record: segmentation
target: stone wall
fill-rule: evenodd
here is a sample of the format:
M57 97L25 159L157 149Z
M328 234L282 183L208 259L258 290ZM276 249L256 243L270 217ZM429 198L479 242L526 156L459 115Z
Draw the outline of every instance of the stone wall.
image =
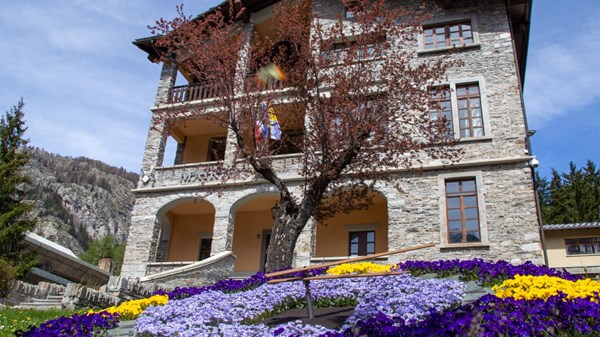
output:
M122 302L122 299L105 292L85 287L84 285L73 283L67 285L61 305L63 309L73 310L87 308L106 308L117 305Z
M41 282L37 285L34 285L17 280L13 282L10 290L4 300L4 304L12 306L13 305L18 305L24 302L31 302L35 299L44 299L50 296L61 296L65 291L65 287L57 284L45 282Z
M147 284L156 284L162 287L193 286L208 285L213 284L220 280L224 279L230 276L233 272L235 257L230 251L229 253L221 253L219 257L214 257L216 261L210 261L207 263L198 262L192 265L159 273L142 278L140 281Z

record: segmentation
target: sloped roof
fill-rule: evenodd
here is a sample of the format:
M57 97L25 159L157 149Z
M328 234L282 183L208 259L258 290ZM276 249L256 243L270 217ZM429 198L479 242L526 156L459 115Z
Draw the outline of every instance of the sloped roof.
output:
M28 233L24 239L25 245L24 252L35 252L38 265L51 266L51 273L73 282L99 286L107 283L111 274L78 258L70 249L32 233Z
M543 225L543 227L542 227L544 231L555 230L581 229L596 228L600 228L600 222L587 222L585 223L579 223L557 224L553 224Z

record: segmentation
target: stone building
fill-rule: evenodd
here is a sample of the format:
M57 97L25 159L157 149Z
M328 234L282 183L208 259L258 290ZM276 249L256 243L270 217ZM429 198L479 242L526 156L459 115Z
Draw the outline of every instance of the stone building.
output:
M464 66L448 71L448 81L441 85L449 94L443 103L464 154L458 163L448 167L435 161L424 163L420 173L398 169L395 182L401 185L403 193L384 182L377 187L374 204L367 210L338 215L324 225L309 221L297 244L293 263L299 266L430 243L437 244L434 248L387 258L390 263L403 259L446 259L465 258L502 259L516 263L528 260L543 264L540 231L532 182L532 164L535 158L529 153L528 129L523 107L522 88L527 53L531 0L430 0L429 5L441 8L431 20L423 23L423 31L414 47L418 58L436 57L455 46L461 50L451 56L463 60ZM279 199L275 188L259 181L246 185L226 184L221 195L211 194L201 199L196 198L199 190L219 181L219 177L204 170L220 157L226 159L233 153L223 145L233 134L196 115L185 122L185 127L173 127L168 134L164 132L165 124L154 125L149 131L142 166L142 176L135 191L136 199L122 273L146 281L186 284L186 279L201 278L211 269L222 274L248 275L262 269L273 220L271 210ZM179 109L202 103L208 96L198 82L175 86L176 77L182 75L176 65L163 62L153 114L164 109ZM244 0L243 5L248 8L257 34L268 30L274 1ZM312 8L322 16L352 15L339 0L313 0ZM178 143L174 164L164 162L166 144L170 137ZM153 60L157 56L150 37L133 42ZM275 159L284 167L295 155L291 152Z

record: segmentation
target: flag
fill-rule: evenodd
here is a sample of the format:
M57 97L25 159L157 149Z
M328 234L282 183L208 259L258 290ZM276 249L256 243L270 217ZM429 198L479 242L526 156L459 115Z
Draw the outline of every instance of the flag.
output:
M280 140L281 138L281 132L280 125L279 125L277 117L273 108L269 108L268 111L270 134L270 138L274 140Z
M260 142L266 139L268 134L267 115L268 114L267 103L263 101L260 105L260 108L257 112L257 117L254 128L255 130L255 137L258 142Z

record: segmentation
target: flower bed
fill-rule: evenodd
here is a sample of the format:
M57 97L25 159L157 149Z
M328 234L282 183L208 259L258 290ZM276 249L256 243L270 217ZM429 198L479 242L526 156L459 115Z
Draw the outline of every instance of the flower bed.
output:
M465 261L406 261L392 268L408 270L413 274L366 278L322 280L310 282L315 307L355 306L354 313L338 331L318 326L303 325L299 320L271 328L263 323L266 318L288 309L303 307L304 289L301 282L266 284L265 276L259 273L246 280L223 280L211 286L179 288L167 294L162 293L145 300L131 301L110 309L114 314L103 312L48 321L38 328L25 332L22 336L99 336L118 323L119 314L124 318L134 318L143 310L137 321L136 329L141 336L272 336L285 337L298 336L347 337L360 335L377 336L464 336L468 335L487 336L600 336L600 301L597 282L529 263L515 266L502 261L492 263L477 259ZM484 285L495 286L496 295L487 295L470 305L461 305L464 286L462 282L439 279L420 279L413 276L434 273L441 277L459 275L462 280L474 280ZM340 269L349 273L374 272L370 267L342 265ZM325 270L313 270L312 275L321 274ZM168 298L166 305L160 306Z
M287 309L301 307L304 300L304 288L301 282L275 284L265 284L255 289L237 293L225 293L218 291L209 291L181 300L168 303L164 306L148 308L137 320L136 328L137 332L149 336L265 336L274 335L287 336L297 334L304 336L318 336L323 334L337 332L322 327L302 326L295 322L272 328L261 323L264 319ZM458 281L440 280L423 280L407 275L337 280L323 280L311 282L311 291L316 306L339 306L356 305L355 314L346 321L348 326L355 322L375 315L379 312L400 317L407 320L424 318L431 309L442 310L460 302L464 293L464 285Z

